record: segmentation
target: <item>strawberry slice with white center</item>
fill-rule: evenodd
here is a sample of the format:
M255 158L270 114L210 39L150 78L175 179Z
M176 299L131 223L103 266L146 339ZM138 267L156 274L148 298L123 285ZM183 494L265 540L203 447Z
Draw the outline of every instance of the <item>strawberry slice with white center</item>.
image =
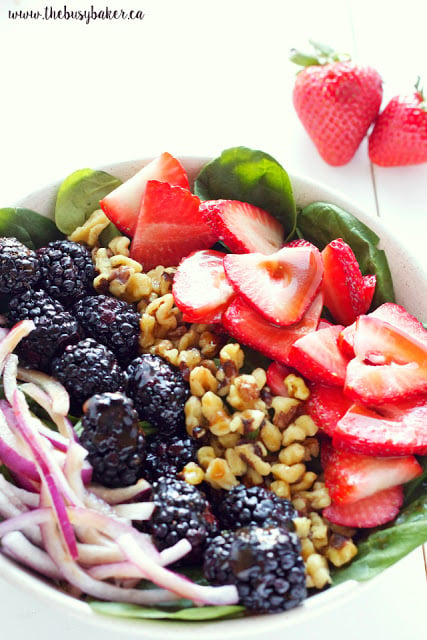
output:
M241 297L237 296L232 300L222 316L222 323L229 335L245 345L256 349L264 355L283 364L287 364L287 358L291 345L300 337L311 331L315 330L318 324L323 305L323 298L320 292L309 307L300 321L288 327L281 327L269 322Z
M413 338L406 333L386 322L371 315L369 316L360 316L356 322L353 345L355 356L348 364L344 392L357 402L369 405L376 405L410 398L427 392L427 345Z
M223 264L224 253L214 250L205 250L195 251L181 261L175 274L173 284L172 291L177 307L183 312L186 321L202 323L220 322L223 312L234 295L234 290L228 281L224 271Z
M217 199L202 202L200 208L203 217L207 223L230 250L235 253L248 253L257 252L265 254L271 254L283 246L284 240L284 230L282 224L272 215L268 212L251 204L234 200Z
M334 503L322 510L322 515L331 522L340 526L362 528L371 528L385 524L393 520L398 514L404 498L403 487L399 485L378 492L372 495L355 502L347 504L340 504Z
M420 321L412 315L401 305L395 303L385 302L368 315L381 319L396 327L415 339L420 341L427 346L427 332ZM353 340L354 340L355 323L344 328L338 339L339 347L346 352L349 356L354 356Z
M189 184L186 172L178 160L169 153L164 152L141 169L133 176L111 192L100 201L100 205L105 214L123 234L133 237L136 228L137 220L148 180L156 180L189 189Z
M377 456L427 455L427 395L416 400L387 404L375 409L358 404L354 404L340 417L331 433L334 446L358 453Z
M300 320L318 292L322 281L323 267L320 252L314 247L301 247L289 248L285 247L267 257L261 253L239 254L227 254L224 258L224 267L226 275L237 292L263 316L269 321L280 326L292 325Z
M378 457L350 452L333 448L326 458L327 462L324 468L324 480L332 501L338 504L345 504L355 502L385 489L406 483L422 474L422 467L413 455L390 457Z
M367 312L372 300L375 276L371 276L365 280L361 273L360 268L354 253L351 248L343 239L339 238L330 242L321 252L324 265L324 275L322 287L324 294L325 304L337 324L350 325L359 315Z
M142 264L145 272L159 265L166 267L178 265L181 260L191 252L200 249L210 248L218 239L201 217L199 210L200 199L187 189L150 179L147 184L134 235L130 248L130 257Z
M303 376L312 381L327 384L343 386L345 381L347 366L349 360L338 347L338 337L341 331L344 327L341 325L334 325L317 330L298 339L292 346L289 353L288 360L289 364L300 372Z
M321 431L332 437L334 435L338 422L348 410L353 403L343 392L341 387L330 385L315 383L309 384L310 396L305 406L307 412Z

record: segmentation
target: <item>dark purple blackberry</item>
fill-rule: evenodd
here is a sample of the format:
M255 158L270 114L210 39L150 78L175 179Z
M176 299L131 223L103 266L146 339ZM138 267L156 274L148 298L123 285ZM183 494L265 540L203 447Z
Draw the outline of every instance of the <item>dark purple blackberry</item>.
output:
M296 533L277 527L261 528L254 526L232 531L227 531L214 538L205 550L203 567L205 578L213 585L235 584L239 594L239 603L252 611L264 613L275 613L290 609L300 604L307 597L305 568L301 553L300 541Z
M192 551L180 562L189 563L200 561L204 550L210 539L218 533L217 523L205 494L196 487L182 480L170 477L161 477L152 484L152 499L156 506L150 519L146 523L147 530L151 535L154 543L159 550L167 548L175 544L182 539L186 539L192 544Z
M137 410L141 419L149 422L161 432L168 435L184 433L185 422L184 407L186 401L189 396L189 387L179 370L158 356L149 354L142 354L133 360L127 369L128 379L128 392L134 401Z
M36 286L40 278L40 272L39 263L36 252L30 249L14 237L2 237L0 240L0 294L17 294Z
M87 296L78 301L73 308L73 312L87 335L96 339L99 343L103 344L112 350L121 364L127 365L131 359L137 356L138 350L138 341L140 333L140 315L132 305L122 300L105 295Z
M92 338L87 338L74 345L68 345L61 356L55 358L52 362L51 372L65 387L69 393L73 412L80 415L83 402L97 393L121 391L125 391L126 381L126 375L120 367L113 353L103 345L99 344Z
M95 276L95 270L90 250L84 246L68 240L57 240L50 243L44 247L37 250L40 267L42 286L52 297L59 300L68 306L76 300L93 292L93 280Z
M51 298L44 290L28 290L23 293L12 298L9 303L8 321L11 326L24 319L31 319L35 324L35 329L27 336L21 340L16 349L16 353L30 366L50 373L51 360L57 355L63 352L66 346L78 342L82 337L78 323L72 314L65 310L60 302Z
M176 477L183 469L188 462L196 460L196 443L189 435L177 435L169 437L157 433L147 437L147 449L144 467L144 476L150 483L162 476L167 476Z
M134 408L132 400L121 392L97 394L88 399L84 405L84 414L82 418L82 431L80 435L80 443L88 450L88 459L93 468L93 480L105 486L115 488L134 484L141 476L145 453L145 435L139 427L137 412Z
M294 528L293 519L299 516L291 501L280 497L270 490L260 486L247 487L242 484L238 484L223 494L222 498L217 504L215 511L222 529L237 529L253 525L261 527L278 526L293 530Z

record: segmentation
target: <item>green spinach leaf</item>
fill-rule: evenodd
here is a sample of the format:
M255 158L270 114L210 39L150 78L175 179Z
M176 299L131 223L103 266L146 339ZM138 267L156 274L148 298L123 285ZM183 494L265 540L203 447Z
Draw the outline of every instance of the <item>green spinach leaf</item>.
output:
M72 173L61 183L57 195L55 207L55 223L64 234L68 235L85 222L94 211L100 208L99 203L105 196L120 185L122 181L103 171L88 169L81 169ZM118 233L112 222L103 233L105 237L100 241L104 244Z
M217 199L223 198L244 201L264 209L273 215L283 224L287 237L294 235L296 220L296 207L291 182L287 173L281 165L271 156L261 151L240 146L224 150L220 156L207 164L197 176L194 187L195 192L202 200Z
M399 515L390 526L376 530L369 535L367 539L358 544L358 554L351 564L335 571L333 577L333 584L336 585L348 580L366 581L372 578L401 559L419 546L427 542L427 495L423 494L402 510Z
M17 207L0 208L0 236L9 237L15 237L31 249L37 249L45 245L51 241L63 238L63 234L58 229L53 221L30 209Z
M372 305L372 309L387 301L391 302L395 301L393 283L387 259L384 251L378 248L380 238L372 230L353 215L338 206L324 202L315 202L306 206L298 213L297 224L297 234L313 243L321 250L333 239L341 238L350 245L358 261L362 274L369 274L376 275L376 287Z
M144 619L167 619L187 621L201 621L239 616L244 612L245 608L239 605L210 606L192 607L185 607L177 610L165 608L143 607L136 605L117 602L94 601L89 603L95 611L106 615Z

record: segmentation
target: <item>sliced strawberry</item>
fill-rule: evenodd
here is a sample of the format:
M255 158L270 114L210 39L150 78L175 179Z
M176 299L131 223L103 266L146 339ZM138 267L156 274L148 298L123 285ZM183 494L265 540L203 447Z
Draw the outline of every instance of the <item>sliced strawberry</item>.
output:
M172 186L165 182L150 180L147 184L134 235L130 248L130 254L131 258L141 263L146 271L158 265L169 266L175 266L192 251L211 247L217 239L200 215L199 210L200 199L187 189L177 186Z
M305 409L311 417L320 430L330 436L334 435L336 428L338 422L347 411L353 403L350 399L345 396L341 388L337 386L314 383L309 384L310 392L310 396L305 405Z
M286 377L292 373L294 373L293 369L281 363L274 361L268 367L266 372L267 378L267 384L271 390L275 395L285 396L289 396L289 393L284 381L285 381Z
M368 315L381 319L396 327L414 338L422 342L427 346L427 332L420 321L412 315L402 306L395 303L386 302L381 305ZM341 349L345 351L348 355L354 356L353 340L354 338L355 322L344 329L341 334L338 341Z
M386 457L378 457L350 452L335 448L328 454L324 471L324 481L333 502L339 504L345 504L355 502L385 489L406 483L422 474L422 467L413 455Z
M205 249L193 252L181 261L175 274L172 288L172 292L177 306L184 314L186 321L202 323L220 322L222 314L234 294L234 290L228 281L224 271L223 263L224 253L218 251Z
M335 524L348 527L367 528L375 527L391 521L397 516L402 505L404 496L402 486L398 485L378 492L372 495L355 502L347 504L340 504L334 503L322 510L322 514L326 519Z
M282 224L273 216L265 210L250 204L234 200L225 200L221 199L202 202L200 208L203 217L218 237L233 253L246 253L257 252L265 254L270 254L282 247L284 240L284 230Z
M323 288L325 304L335 321L340 324L347 325L351 324L359 315L367 312L370 304L366 304L369 297L364 291L371 288L365 283L356 258L351 248L343 239L339 238L330 242L323 250L322 255L324 266Z
M319 289L322 281L323 267L320 253L317 248L305 247L289 248L285 247L268 256L260 253L238 254L227 254L224 258L224 267L226 275L237 292L263 316L269 321L281 326L288 326L299 321L313 300Z
M371 409L361 405L353 404L337 422L332 434L333 442L336 447L363 454L378 456L427 455L427 397L423 397L416 400L383 405L377 410Z
M121 232L128 236L133 237L147 182L152 179L189 189L188 177L183 167L178 160L169 153L165 152L140 169L136 174L110 193L100 201L100 205L105 214L116 226Z
M296 247L310 247L312 248L316 246L314 244L303 238L297 238L293 240L288 242L287 242L285 246L289 248Z
M341 325L332 325L332 326L317 330L306 335L296 341L292 346L289 352L288 358L289 364L302 374L303 376L312 381L327 384L343 386L345 381L348 359L338 347L337 340L343 326Z
M322 295L318 294L300 321L288 327L280 327L269 322L239 296L235 297L225 311L222 318L223 326L230 336L238 340L242 343L257 350L268 357L287 365L287 356L292 343L301 336L316 329L323 305Z
M363 278L363 292L366 310L369 310L374 296L376 285L376 275L364 275Z
M359 317L356 323L353 341L353 346L356 357L348 362L344 392L357 402L372 405L382 404L391 401L407 399L423 393L427 391L427 346L390 324L371 315Z

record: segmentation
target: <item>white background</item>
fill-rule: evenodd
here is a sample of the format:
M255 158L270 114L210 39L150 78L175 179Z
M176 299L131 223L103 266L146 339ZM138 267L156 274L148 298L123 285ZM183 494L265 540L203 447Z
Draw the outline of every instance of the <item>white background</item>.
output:
M276 157L290 173L302 174L340 190L374 215L378 215L404 240L408 252L415 253L426 268L427 164L403 168L373 168L369 163L365 141L350 164L339 168L327 166L317 154L294 113L291 96L296 67L287 61L290 47L306 48L308 37L325 42L378 69L384 78L384 104L394 93L410 93L419 74L427 82L427 60L425 40L426 11L424 0L407 0L403 3L367 0L262 0L172 0L90 1L0 0L0 206L9 206L19 198L49 182L60 180L76 169L157 154L166 150L175 155L218 155L222 149L238 144L261 149ZM296 631L318 639L376 637L412 640L425 634L426 581L422 552L418 551L358 601L308 623ZM48 609L45 604L0 582L0 611L3 633L20 640L36 631L46 639L90 634L93 640L120 638L120 634L88 628L84 624ZM63 11L65 3L68 9L137 9L145 11L144 20L120 21L10 20L8 11L29 9L43 11L46 6Z

